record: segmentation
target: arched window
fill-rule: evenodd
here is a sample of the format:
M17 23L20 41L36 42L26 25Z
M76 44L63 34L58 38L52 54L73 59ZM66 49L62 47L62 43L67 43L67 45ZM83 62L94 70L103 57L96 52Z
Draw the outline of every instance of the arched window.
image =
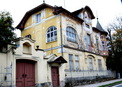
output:
M66 30L67 39L68 41L77 42L76 35L76 31L71 27L67 27Z
M88 60L89 66L89 70L94 70L94 65L96 61L95 57L92 55L88 55Z
M58 40L57 39L57 28L53 26L52 26L48 28L47 33L47 42L50 42Z

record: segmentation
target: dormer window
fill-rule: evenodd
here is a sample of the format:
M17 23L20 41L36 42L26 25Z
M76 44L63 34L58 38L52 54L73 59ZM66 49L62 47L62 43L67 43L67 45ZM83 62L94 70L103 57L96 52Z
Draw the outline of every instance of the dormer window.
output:
M36 14L36 23L39 23L41 20L41 13L37 13L39 14Z

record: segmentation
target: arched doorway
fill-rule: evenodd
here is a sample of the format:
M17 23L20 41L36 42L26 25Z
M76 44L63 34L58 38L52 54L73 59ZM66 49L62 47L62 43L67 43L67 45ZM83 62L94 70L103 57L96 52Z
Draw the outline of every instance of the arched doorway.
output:
M34 86L35 84L35 62L30 60L23 60L25 59L21 60L23 59L18 59L16 62L16 87L25 87Z

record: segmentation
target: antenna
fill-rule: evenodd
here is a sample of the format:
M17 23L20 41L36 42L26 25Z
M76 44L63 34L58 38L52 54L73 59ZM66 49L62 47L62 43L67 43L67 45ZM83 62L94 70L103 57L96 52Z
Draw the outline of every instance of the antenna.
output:
M96 17L98 21L98 14L96 9Z
M65 0L64 1L64 9L65 7Z

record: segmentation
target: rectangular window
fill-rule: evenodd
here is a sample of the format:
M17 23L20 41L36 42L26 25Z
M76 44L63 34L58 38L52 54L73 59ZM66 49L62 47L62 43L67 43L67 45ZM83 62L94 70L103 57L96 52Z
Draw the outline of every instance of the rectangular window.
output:
M39 23L41 20L41 13L40 13L36 15L36 23Z
M98 51L99 49L99 43L97 37L96 39L96 45Z
M102 64L101 59L98 59L98 69L101 70L102 70Z
M91 38L90 34L87 34L87 41L88 51L92 52L90 51L92 51L91 42Z
M75 69L78 70L79 70L79 56L77 55L75 55Z
M91 46L91 39L90 34L87 34L87 40L88 46Z
M105 43L106 42L102 41L102 49L105 50Z
M93 62L91 57L90 59L89 57L89 70L93 70L93 63L91 62Z
M73 63L73 55L71 54L69 54L69 67L70 71L74 70Z

